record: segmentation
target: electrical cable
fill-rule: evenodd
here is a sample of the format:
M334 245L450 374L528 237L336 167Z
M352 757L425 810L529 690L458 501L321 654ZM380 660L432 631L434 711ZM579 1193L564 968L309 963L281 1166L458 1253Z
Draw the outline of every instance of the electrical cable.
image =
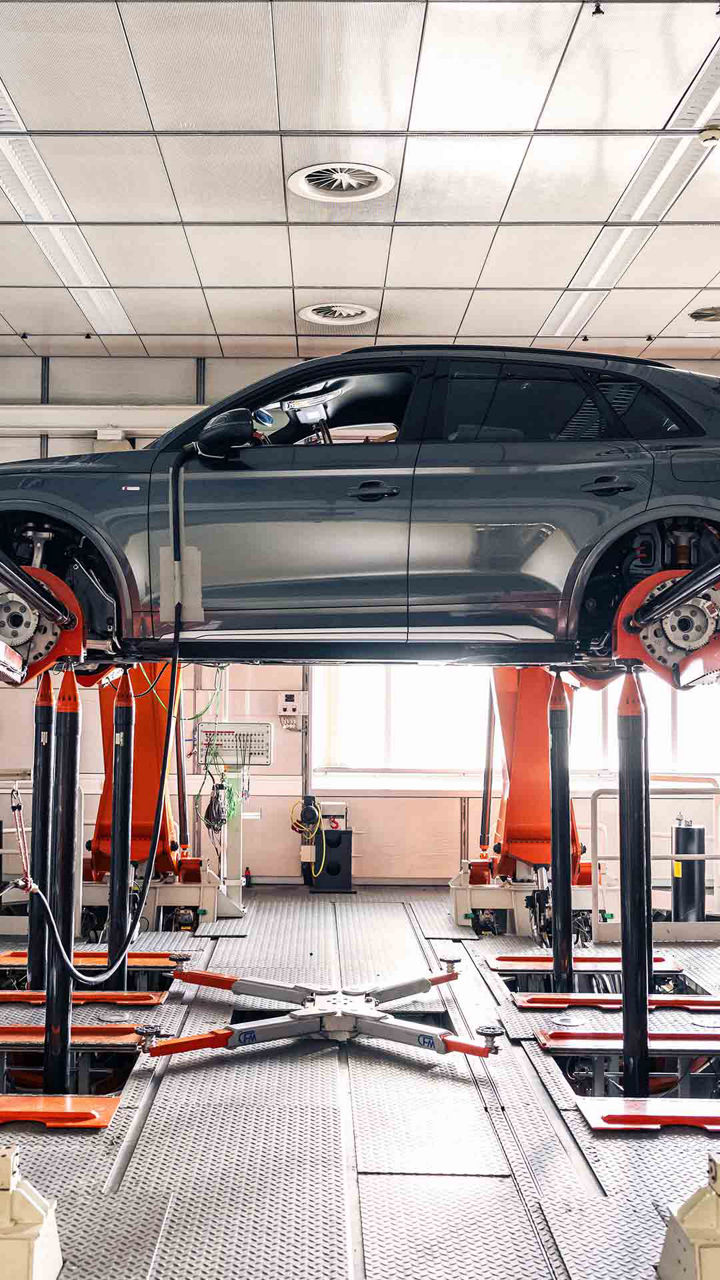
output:
M294 815L297 808L303 804L303 800L298 800L291 807L290 813L292 830L301 835L303 843L312 843L319 832L322 837L322 854L320 867L316 870L314 862L311 868L312 877L316 879L321 875L325 868L327 848L325 830L322 824L322 813L319 805L313 805L317 818L315 825L311 827Z

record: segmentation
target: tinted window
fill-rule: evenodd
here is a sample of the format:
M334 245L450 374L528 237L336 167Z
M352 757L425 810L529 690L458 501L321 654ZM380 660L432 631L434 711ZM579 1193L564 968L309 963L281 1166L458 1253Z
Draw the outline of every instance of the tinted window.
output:
M409 370L385 370L380 372L349 374L309 384L301 382L294 390L288 391L256 412L259 428L272 443L319 444L365 443L369 445L393 443L400 436L414 380Z
M594 440L609 434L607 422L592 394L570 371L522 364L467 361L450 367L443 434L445 439L455 442L575 441Z
M629 433L635 438L641 440L652 440L704 434L700 427L676 415L669 404L641 384L631 379L623 379L609 375L594 375L594 383L607 399Z

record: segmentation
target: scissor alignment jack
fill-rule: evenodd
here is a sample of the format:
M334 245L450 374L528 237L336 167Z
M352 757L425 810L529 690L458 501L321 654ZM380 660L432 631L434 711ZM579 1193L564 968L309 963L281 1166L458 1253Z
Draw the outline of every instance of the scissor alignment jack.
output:
M496 1051L495 1040L501 1029L494 1026L476 1028L481 1040L465 1041L442 1029L396 1017L380 1007L390 1002L420 994L458 977L451 961L447 971L440 974L407 979L365 990L310 987L298 984L287 985L265 979L245 978L202 971L176 970L175 977L187 983L227 990L238 996L248 996L288 1003L298 1007L281 1016L232 1025L185 1037L157 1040L149 1035L144 1046L151 1056L163 1056L212 1047L234 1049L265 1042L307 1037L343 1042L362 1035L406 1044L442 1055L453 1051L485 1058Z

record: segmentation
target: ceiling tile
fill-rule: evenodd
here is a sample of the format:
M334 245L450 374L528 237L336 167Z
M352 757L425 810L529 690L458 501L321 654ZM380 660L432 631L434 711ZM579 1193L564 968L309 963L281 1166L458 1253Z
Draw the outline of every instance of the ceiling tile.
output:
M706 227L662 226L655 231L621 278L621 288L658 286L697 288L707 285L720 270L720 226Z
M565 350L569 349L573 342L573 337L541 337L534 338L532 344L533 348L547 349L552 350Z
M201 289L182 288L178 289L149 289L135 288L118 290L119 300L138 333L173 334L194 334L213 333L213 328Z
M371 137L345 136L286 136L282 140L285 181L296 171L315 165L334 163L370 164L384 170L392 175L396 184L386 194L372 199L326 202L306 199L287 189L286 194L289 221L305 223L353 223L392 222L397 198L397 186L402 168L405 143L404 138L375 135Z
M597 226L499 226L479 282L481 287L511 288L516 287L566 287L597 235Z
M297 364L297 359L290 360L274 359L227 359L209 360L206 367L206 398L208 403L213 403L237 392L249 385Z
M206 290L206 299L218 332L230 332L249 334L292 334L295 330L291 289L249 289L211 288Z
M396 226L393 232L387 279L388 287L407 287L420 286L444 288L474 287L491 243L495 227L439 226Z
M689 221L710 221L717 216L717 211L720 206L720 147L716 146L708 149L707 157L665 216L665 222Z
M0 356L31 356L32 352L29 346L18 336L2 333L2 323L0 320Z
M310 336L301 336L298 340L298 349L300 357L307 358L320 358L333 355L342 354L349 351L366 349L373 346L374 340L372 336L368 337L359 336L342 338L333 336L329 338ZM379 340L376 345L380 345Z
M693 291L662 289L614 289L601 304L582 330L590 336L614 337L635 336L644 333L657 336L679 311L693 299Z
M399 290L386 289L384 296L379 328L381 334L424 335L439 335L454 336L459 327L471 296L471 291L466 289L448 290L413 289Z
M285 220L285 210L280 142L277 137L249 135L241 136L165 137L161 139L162 151L182 216L188 222L256 222Z
M649 148L650 139L640 137L587 137L536 137L532 140L504 215L504 221L529 222L565 222L603 220L607 217Z
M526 138L421 138L413 137L408 139L397 213L399 222L496 222L501 215L527 146Z
M157 2L149 4L121 3L120 10L155 129L273 129L278 128L270 3L246 3Z
M140 356L145 356L146 352L140 339L133 335L103 335L102 340L110 355L119 357Z
M428 8L411 119L412 130L506 130L532 128L536 123L577 12L577 3L535 3L529 6L515 3L431 3Z
M354 336L374 336L378 322L377 316L362 324L352 325L330 326L301 318L298 314L303 308L329 302L360 305L369 307L379 312L382 302L382 290L355 288L350 290L335 287L331 289L296 288L295 293L296 324L298 334L315 335L319 337L336 336L343 339Z
M32 335L43 334L63 334L84 333L88 331L89 322L65 288L0 288L0 313L18 333L26 332Z
M24 226L0 225L0 285L16 285L35 286L40 285L59 286L62 282L29 231Z
M686 295L678 294L679 301L674 318L668 320L661 334L662 338L677 337L699 338L704 337L714 339L720 331L720 326L717 321L695 321L690 318L689 312L708 307L720 307L720 288L704 290L696 294ZM654 331L657 337L661 332L659 328Z
M275 0L274 11L281 127L285 129L394 130L407 128L425 4L404 0L391 3L373 2L338 3L308 0L299 5L292 0Z
M12 327L0 314L0 335L8 334L12 334Z
M606 355L617 355L632 358L637 357L646 350L648 344L646 335L637 337L617 338L591 338L585 341L581 338L575 338L570 349L590 353L598 353Z
M510 335L514 332L519 336L537 333L559 297L559 292L546 290L529 291L515 290L479 290L474 293L460 332L465 335L491 336L497 334Z
M281 226L189 226L186 231L203 285L212 286L292 286L287 227Z
M122 225L85 225L82 229L111 286L197 286L199 282L183 228L175 226L131 226Z
M703 359L712 358L720 354L720 331L715 338L659 338L652 342L644 352L644 357L663 360L671 358L693 357ZM714 328L719 329L717 323Z
M662 127L719 37L711 5L658 2L616 4L601 20L594 16L591 4L584 4L540 122L542 128L570 128L625 129Z
M150 124L116 5L102 2L56 4L51 1L44 3L0 4L1 75L26 126L32 129L144 129Z
M33 138L37 147L73 213L78 221L125 222L170 222L180 220L155 138L115 136L50 136Z
M20 217L12 204L3 191L0 189L0 223L20 221Z
M83 335L69 336L29 336L28 344L36 355L43 356L65 357L70 356L93 357L103 357L108 358L108 353L100 338L93 334L87 337Z
M172 357L178 356L199 357L207 357L218 356L222 354L219 342L215 336L187 335L148 335L142 334L142 340L149 356L155 357L159 356Z
M390 227L362 227L292 226L290 236L294 282L296 286L335 287L382 287L385 278L391 231Z
M220 341L223 353L227 357L251 357L255 356L266 357L293 357L296 353L296 342L294 337L270 336L248 336L220 334Z

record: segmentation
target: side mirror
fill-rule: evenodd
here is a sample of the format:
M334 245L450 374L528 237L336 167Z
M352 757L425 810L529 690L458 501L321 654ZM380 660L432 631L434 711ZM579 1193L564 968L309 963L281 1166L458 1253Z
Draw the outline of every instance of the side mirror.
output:
M252 412L246 408L233 408L213 417L202 429L195 446L199 457L214 460L228 460L233 449L252 443L254 429Z

